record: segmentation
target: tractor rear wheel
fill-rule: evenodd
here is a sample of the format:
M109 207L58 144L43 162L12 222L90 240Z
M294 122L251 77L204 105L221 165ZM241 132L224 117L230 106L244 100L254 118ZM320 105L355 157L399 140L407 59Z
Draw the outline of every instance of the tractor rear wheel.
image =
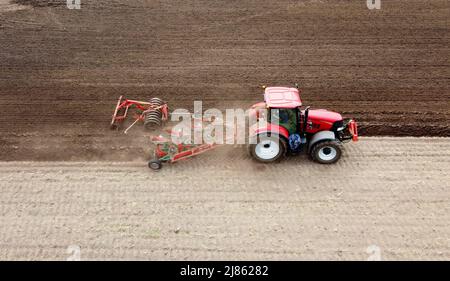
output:
M281 159L285 155L286 149L286 145L285 141L278 136L274 134L269 136L264 134L265 135L257 135L257 144L250 144L249 146L250 154L257 160L265 163L274 162Z
M311 156L313 160L319 163L324 164L331 164L337 162L340 158L342 153L341 151L340 144L339 142L332 140L334 141L323 141L318 143L314 145L311 151Z

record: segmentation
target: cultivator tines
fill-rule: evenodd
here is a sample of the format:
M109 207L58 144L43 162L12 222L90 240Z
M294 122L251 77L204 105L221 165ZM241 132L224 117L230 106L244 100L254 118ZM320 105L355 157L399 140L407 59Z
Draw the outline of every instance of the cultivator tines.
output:
M150 102L150 108L146 111L145 112L144 125L146 129L151 129L155 127L156 126L161 126L163 118L164 112L164 108L163 108L165 104L161 99L157 98L151 98L149 104Z
M126 99L120 96L113 114L111 124L111 129L118 129L122 123L126 120L131 110L133 110L133 115L134 121L131 125L126 128L125 133L138 122L142 121L146 129L152 129L157 126L161 126L168 118L168 108L167 103L162 100L158 98L153 98L148 102Z

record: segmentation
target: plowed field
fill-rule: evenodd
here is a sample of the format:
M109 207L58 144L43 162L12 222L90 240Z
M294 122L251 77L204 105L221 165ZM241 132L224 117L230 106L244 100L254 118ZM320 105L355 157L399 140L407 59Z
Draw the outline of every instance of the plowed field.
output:
M108 139L116 137L106 130L114 104L119 95L145 100L156 96L166 99L172 108L192 108L194 100L202 100L205 107L246 107L262 99L260 85L291 85L297 81L303 89L302 98L305 104L337 111L360 121L362 135L450 136L450 57L449 6L447 0L383 1L381 10L368 10L365 1L286 1L250 0L246 1L192 0L173 1L115 0L85 0L79 10L68 10L63 1L15 0L26 5L12 5L2 0L0 7L0 105L2 109L0 120L0 159L19 160L51 159L53 154L37 155L25 152L32 148L20 145L49 138L58 138L63 142L70 136L76 144L90 144L100 137ZM20 155L9 152L19 146Z
M79 11L66 9L65 0L0 0L0 259L68 259L78 248L82 259L401 259L450 259L450 192L449 179L450 155L450 6L447 0L382 0L382 10L368 10L365 0L226 0L83 0ZM157 96L167 100L171 107L192 109L194 100L202 100L204 108L244 108L263 99L261 85L291 85L300 83L304 105L337 111L358 121L363 139L358 143L346 145L342 159L335 165L325 166L310 162L306 156L291 157L274 165L259 164L248 157L243 147L226 146L155 173L146 168L145 161L149 154L149 134L136 127L127 135L107 129L118 96L144 100Z

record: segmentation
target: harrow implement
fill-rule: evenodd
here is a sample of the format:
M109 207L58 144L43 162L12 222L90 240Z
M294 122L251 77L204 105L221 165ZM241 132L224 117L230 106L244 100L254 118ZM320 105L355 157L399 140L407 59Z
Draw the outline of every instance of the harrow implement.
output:
M119 98L113 114L110 126L111 129L119 129L121 124L126 120L132 109L133 113L134 122L129 126L125 129L124 133L127 133L129 129L139 122L143 122L146 129L152 129L163 124L168 118L169 111L167 103L159 98L152 98L149 102L127 99L121 96Z

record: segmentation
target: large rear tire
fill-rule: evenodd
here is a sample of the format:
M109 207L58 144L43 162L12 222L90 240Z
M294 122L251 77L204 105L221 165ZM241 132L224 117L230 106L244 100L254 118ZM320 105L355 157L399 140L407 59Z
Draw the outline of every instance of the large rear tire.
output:
M286 149L286 142L281 138L277 135L274 134L269 136L264 134L265 135L257 135L257 144L250 144L249 147L250 153L256 160L260 162L267 163L274 162L279 160L285 155Z
M311 151L311 156L313 160L321 164L331 164L335 163L340 159L342 152L340 146L341 146L339 142L334 140L329 140L331 141L323 141L318 143L314 145Z

